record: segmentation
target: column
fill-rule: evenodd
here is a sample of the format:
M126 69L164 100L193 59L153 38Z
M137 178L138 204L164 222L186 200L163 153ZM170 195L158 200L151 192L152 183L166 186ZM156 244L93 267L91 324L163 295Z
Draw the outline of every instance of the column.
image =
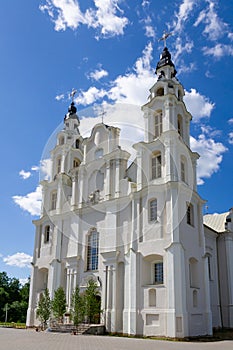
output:
M110 193L111 187L111 176L110 171L111 167L109 159L106 163L106 189L105 193L106 199L110 199L111 195L111 191Z
M78 173L76 172L72 177L72 190L71 205L72 209L75 209L76 205L77 207L78 201Z
M119 198L120 194L120 161L118 158L116 161L116 165L115 180L115 197L118 198Z
M36 319L35 310L37 306L36 303L36 285L38 268L32 265L31 279L30 286L29 303L27 312L27 316L26 323L27 327L33 327L35 324Z
M111 266L111 272L112 296L111 314L111 332L116 332L116 295L117 291L116 280L116 266L115 264Z
M66 155L63 151L62 155L61 164L61 173L64 173L65 171L65 159Z

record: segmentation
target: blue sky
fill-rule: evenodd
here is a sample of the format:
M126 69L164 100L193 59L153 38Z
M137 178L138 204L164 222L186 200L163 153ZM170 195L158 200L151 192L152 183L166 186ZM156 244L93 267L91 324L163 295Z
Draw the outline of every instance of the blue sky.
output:
M148 91L156 80L154 73L164 43L158 41L165 30L173 33L167 43L178 72L177 76L186 90L185 102L193 117L191 128L191 147L201 155L198 167L198 191L207 202L209 213L223 212L232 207L233 101L232 83L233 79L232 61L233 53L233 3L228 0L169 0L165 1L145 0L1 0L0 17L0 53L1 99L0 105L2 166L0 186L1 204L0 271L6 271L9 275L24 279L30 274L30 264L34 241L34 228L31 221L38 216L40 204L39 167L48 150L47 142L54 131L61 123L69 105L69 92L74 88L78 90L75 98L81 121L81 131L88 130L100 119L90 118L92 107L110 103L117 103L123 113L113 116L107 113L105 121L110 124L118 121L124 135L134 143L135 132L129 128L130 123L138 132L137 137L141 136L140 130L143 126L143 121L138 113L131 113L129 119L122 111L126 105L131 112L147 101Z

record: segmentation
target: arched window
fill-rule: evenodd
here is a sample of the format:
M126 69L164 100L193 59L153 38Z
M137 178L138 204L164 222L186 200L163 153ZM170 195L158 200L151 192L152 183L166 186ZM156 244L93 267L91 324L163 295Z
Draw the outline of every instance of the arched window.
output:
M48 243L50 239L50 227L48 224L46 227L45 225L44 236L44 243Z
M155 128L155 132L154 134L155 138L159 137L161 135L162 131L162 112L157 112L159 113L155 114L155 120L154 124Z
M159 153L152 155L152 180L155 179L160 178L161 176L161 154Z
M79 139L76 139L75 144L75 148L78 149L79 149L80 142Z
M157 89L159 90L156 91L156 95L159 96L163 96L164 94L164 88L161 87Z
M93 229L88 235L87 250L87 270L98 270L98 261L99 243L99 233L95 230L97 229Z
M190 258L189 261L189 266L190 282L190 287L194 288L198 288L199 286L198 269L198 261L194 258Z
M150 201L149 204L149 220L150 222L157 221L157 199L154 199Z
M183 137L183 123L182 116L180 115L178 115L177 120L177 130L180 136Z
M148 294L149 298L149 307L156 307L156 290L154 289L149 289L149 296Z
M73 168L75 168L79 166L80 164L80 163L79 159L75 158L74 157L73 164Z
M53 191L51 194L51 210L55 210L56 209L57 201L57 191Z
M61 158L60 155L57 159L57 164L56 162L57 168L57 173L58 175L61 171Z

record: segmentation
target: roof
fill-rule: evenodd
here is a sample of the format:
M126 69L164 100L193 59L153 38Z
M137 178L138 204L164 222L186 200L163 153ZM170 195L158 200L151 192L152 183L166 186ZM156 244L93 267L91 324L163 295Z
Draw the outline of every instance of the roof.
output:
M203 216L203 221L205 225L209 227L215 231L219 233L224 232L226 231L225 226L226 218L229 214L229 212L225 212L227 213L217 214L218 213L212 214L208 214Z

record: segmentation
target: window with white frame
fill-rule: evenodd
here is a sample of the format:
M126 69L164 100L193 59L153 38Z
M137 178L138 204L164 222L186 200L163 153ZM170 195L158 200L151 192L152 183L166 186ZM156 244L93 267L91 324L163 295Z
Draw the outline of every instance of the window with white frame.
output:
M154 284L163 284L164 280L163 262L164 261L159 261L154 263Z
M57 201L57 191L53 191L51 194L51 210L55 210L56 209Z
M150 200L149 205L149 220L150 222L157 221L157 199L152 199L154 200Z
M88 234L87 251L87 270L98 270L98 262L99 244L99 233L94 229Z
M154 155L153 154L152 161L152 179L156 179L161 177L161 154L159 153Z
M155 128L155 132L154 134L155 138L159 137L161 135L162 131L162 112L159 112L159 113L155 115L155 122L154 124Z
M191 203L187 203L186 216L187 224L188 224L192 226L194 226L194 212L193 205Z
M48 224L46 227L45 225L44 236L44 243L48 243L50 239L50 227Z

